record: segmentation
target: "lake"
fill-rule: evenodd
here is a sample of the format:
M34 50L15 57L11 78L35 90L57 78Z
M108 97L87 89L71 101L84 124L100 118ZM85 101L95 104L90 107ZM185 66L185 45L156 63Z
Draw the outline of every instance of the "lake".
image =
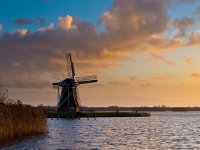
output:
M200 112L153 112L151 117L137 118L96 118L96 121L93 117L89 119L85 118L71 120L63 119L48 119L48 125L49 131L46 135L35 136L22 141L17 143L13 145L2 148L4 150L9 150L13 149L22 150L54 150L58 149L63 150L72 149L83 150L87 149L96 150L102 149L105 150L110 149L129 150L139 149L143 150L145 149L149 150L154 149L160 150L177 149L200 149Z

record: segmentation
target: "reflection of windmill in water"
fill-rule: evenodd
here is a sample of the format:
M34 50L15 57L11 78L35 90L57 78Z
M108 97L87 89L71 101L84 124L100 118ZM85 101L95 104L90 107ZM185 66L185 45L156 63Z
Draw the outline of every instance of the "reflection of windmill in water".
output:
M66 55L67 65L68 78L67 78L60 82L54 83L53 82L53 86L57 86L57 97L58 101L57 106L57 112L63 111L66 112L75 113L80 111L79 106L80 108L80 100L78 92L78 87L76 87L80 84L85 84L89 83L96 82L98 81L96 75L88 76L76 77L75 75L75 71L71 56L71 53L67 53Z

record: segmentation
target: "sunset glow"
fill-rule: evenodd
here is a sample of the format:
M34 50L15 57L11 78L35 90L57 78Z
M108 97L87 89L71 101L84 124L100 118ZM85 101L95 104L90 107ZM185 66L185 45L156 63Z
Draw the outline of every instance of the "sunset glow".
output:
M16 99L21 99L23 103L35 105L56 105L56 90L52 88L52 82L58 82L56 78L63 79L67 77L65 53L71 51L77 76L94 74L98 75L98 83L87 85L80 85L79 89L82 106L110 106L114 105L123 106L156 106L160 105L173 106L199 106L200 100L200 1L194 0L107 0L96 1L86 0L82 5L80 1L60 0L42 0L28 1L24 0L18 1L16 0L12 1L12 6L7 0L2 0L0 12L0 82L4 83L8 88L10 97Z

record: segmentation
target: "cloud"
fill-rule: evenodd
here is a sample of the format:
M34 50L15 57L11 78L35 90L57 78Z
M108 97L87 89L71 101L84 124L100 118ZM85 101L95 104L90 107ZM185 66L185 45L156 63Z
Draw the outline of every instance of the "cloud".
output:
M24 89L31 88L42 88L49 87L51 86L50 81L51 79L53 82L53 78L47 73L46 74L44 73L42 74L38 72L34 72L24 71L19 74L17 71L12 71L14 70L10 71L9 71L1 73L1 79L0 81L5 83L7 87L18 88L26 88ZM9 75L12 74L14 75Z
M58 24L60 29L68 30L72 28L73 17L72 19L72 17L68 15L69 16L63 17L59 17L59 19Z
M34 21L32 19L26 18L18 18L13 21L14 24L19 26L24 25L30 25L34 24Z
M200 39L200 32L198 29L196 32L192 34L188 37L188 41L187 46L194 46L199 45Z
M152 85L148 80L142 79L136 76L130 76L129 79L130 81L128 82L135 84L136 84L141 87L147 87Z
M26 29L17 29L15 30L11 33L15 36L17 36L22 37L27 35L29 31Z
M151 79L160 80L165 80L174 78L174 77L167 74L160 74L156 75L152 77L151 78Z
M198 0L175 0L175 2L180 3L194 3Z
M3 26L4 25L0 24L0 33L3 29Z
M164 63L169 65L173 66L176 64L172 61L167 59L161 55L153 53L151 53L150 56L151 57L147 60L150 62L155 62L160 61Z
M37 16L39 17L34 18L36 19L24 18L18 18L13 21L14 24L18 26L29 25L39 24L41 26L45 25L46 21L43 17Z
M47 87L51 85L52 78L49 76L57 74L67 74L66 70L65 53L71 50L76 69L82 73L93 73L111 68L120 60L127 57L131 53L141 51L152 53L152 51L160 51L167 50L183 46L184 44L179 38L167 39L160 35L168 29L169 22L171 22L167 11L171 0L128 0L124 1L120 0L115 0L111 8L104 12L99 19L99 22L105 30L99 31L92 23L84 21L79 18L75 18L71 16L58 17L58 26L54 26L52 22L48 27L40 27L37 31L31 32L25 29L18 29L8 33L3 33L0 37L0 71L5 73L0 74L0 78L9 82L9 86L30 87ZM42 23L42 19L31 20L26 18L19 18L14 21L18 25L26 25L38 22ZM151 54L151 61L160 61L173 66L175 63L157 54ZM49 74L48 81L41 78L47 74Z
M107 11L101 16L100 21L105 27L108 32L109 32L111 37L112 36L119 35L121 36L116 36L115 39L120 38L120 40L130 40L133 38L141 39L146 38L151 35L155 33L159 33L165 30L167 25L168 19L168 15L166 9L166 8L170 1L168 0L163 1L155 0L147 0L149 1L141 0L140 1L134 0L125 0L127 1L115 0L111 9Z
M194 13L195 15L199 15L200 11L200 6L198 6L195 11Z
M35 18L37 23L42 26L45 25L46 21L43 17L37 17Z
M187 44L184 41L179 38L175 37L169 39L161 35L157 34L153 34L152 36L151 34L151 38L150 36L147 42L148 44L144 46L144 50L149 52L150 53L154 53L168 51L185 46Z
M144 83L138 85L142 87L147 87L152 86L152 84L147 82L148 83Z
M198 72L193 72L195 73L191 73L190 76L195 78L200 79L200 73Z
M117 86L123 86L121 87L126 86L130 85L130 82L126 81L127 80L123 80L117 79L119 80L115 79L111 79L113 80L109 80L108 85L112 86L110 87Z
M43 32L47 31L54 30L54 24L52 23L50 23L48 27L43 27L38 29L39 32Z
M185 57L184 60L185 58L185 62L188 62L186 63L191 64L193 62L193 58L189 57Z
M135 76L131 76L128 78L132 81L140 81L138 82L142 81L144 81L139 78L140 77Z
M194 24L195 23L195 19L190 17L184 17L180 19L174 19L173 21L173 25L176 26L179 31L180 32L178 36L186 36L184 35L188 32L186 32L188 27Z

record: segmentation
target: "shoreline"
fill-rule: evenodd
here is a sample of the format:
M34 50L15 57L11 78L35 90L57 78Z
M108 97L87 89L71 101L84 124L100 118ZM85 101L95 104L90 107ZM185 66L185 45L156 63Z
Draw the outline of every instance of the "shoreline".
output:
M147 112L82 112L76 115L77 116L72 116L72 115L66 112L49 112L46 114L47 118L88 118L92 117L90 118L103 117L150 117L151 115L151 113Z

